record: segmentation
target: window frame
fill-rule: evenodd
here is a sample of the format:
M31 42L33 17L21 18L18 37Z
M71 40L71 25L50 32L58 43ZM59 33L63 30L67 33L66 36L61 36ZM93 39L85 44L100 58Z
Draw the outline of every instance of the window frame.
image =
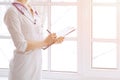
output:
M110 80L114 79L112 80L120 79L120 76L117 74L120 74L120 59L119 57L120 55L118 54L118 69L100 69L92 68L91 65L92 57L91 59L92 51L92 47L91 49L92 43L91 45L92 39L92 0L78 0L78 2L76 3L68 3L68 5L73 4L77 4L78 8L78 21L77 34L80 34L77 37L77 50L78 54L77 52L78 58L77 56L78 60L77 59L78 63L78 71L77 73L71 72L58 72L47 70L49 71L42 71L43 78L50 79L55 79L72 80L81 80L79 79L84 80L82 79L86 80L88 79L89 80L100 80L104 79L106 80L106 79ZM8 71L10 70L6 69L0 69L0 76L8 76ZM50 6L50 2L46 3L41 3L35 2L37 3L33 3L33 5L45 5L49 4ZM119 33L120 31L120 27L119 29L120 25L119 23L120 19L120 15L118 15L118 21L117 19L118 23L117 25ZM61 5L60 3L56 2L52 2L51 5ZM120 42L120 35L117 35L118 39L118 42L119 40ZM118 53L120 52L120 46L118 48ZM119 8L117 13L120 14L120 10ZM110 4L107 5L115 5L110 3ZM119 46L120 44L120 43L119 41L118 43ZM120 7L120 5L116 5L119 7ZM67 2L63 3L66 4L66 3Z
M118 68L113 69L115 68L92 68L92 56L91 58L92 54L92 42L96 40L93 40L92 37L92 8L93 4L96 5L110 6L114 6L116 5L118 7L120 7L119 3L105 3L107 4L101 3L92 3L92 0L84 0L86 1L82 1L87 5L83 5L88 7L85 8L88 9L86 10L89 16L87 17L83 17L87 20L89 21L87 23L89 24L85 24L85 21L83 18L84 22L84 23L81 23L85 26L87 26L84 28L88 27L87 29L89 30L85 32L87 32L86 34L87 34L86 36L84 35L86 38L87 40L88 38L87 44L84 44L85 47L86 45L86 51L84 50L85 51L83 57L86 58L82 61L84 61L83 67L84 65L83 70L83 72L84 78L88 79L99 80L105 79L106 80L115 80L120 79L120 76L117 74L120 74L119 69L120 71L120 58L119 60L120 56L119 58L120 55L118 53L120 52L120 48L119 44L120 46L119 39L120 41L120 36L118 33L117 36L117 47L118 45L117 50L118 48L117 52L117 56L116 59L117 57ZM120 19L120 8L117 10L117 17L118 15L117 22L117 30L118 32L116 33L120 32L120 27L119 29L120 25L119 23ZM95 39L98 41L103 41L101 40L97 39L99 40ZM82 11L85 12L85 10ZM82 15L85 16L85 14ZM82 7L84 8L86 7L84 7ZM83 30L85 31L85 29ZM113 39L112 41L114 41ZM109 43L109 40L108 41Z

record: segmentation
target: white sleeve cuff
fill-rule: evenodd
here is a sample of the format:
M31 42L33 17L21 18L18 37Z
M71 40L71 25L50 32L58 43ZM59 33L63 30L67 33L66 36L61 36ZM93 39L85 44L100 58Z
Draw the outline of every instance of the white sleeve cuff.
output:
M27 41L22 41L18 43L17 47L17 51L21 52L25 52L27 47Z

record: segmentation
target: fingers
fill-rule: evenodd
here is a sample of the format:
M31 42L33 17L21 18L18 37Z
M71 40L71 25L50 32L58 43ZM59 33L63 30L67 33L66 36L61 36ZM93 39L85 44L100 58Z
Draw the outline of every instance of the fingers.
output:
M46 45L50 45L56 42L56 39L57 37L55 33L52 33L49 35L48 36L45 40L45 42L48 44Z
M57 43L62 43L64 41L64 37L58 37L57 39L56 33L51 33L50 36L49 34L47 38L46 38L44 42L48 45L50 45L55 43L59 44Z
M50 36L52 41L55 42L56 42L56 37L57 39L56 33L52 33Z
M52 33L51 36L52 39L56 39L57 38L56 33Z
M56 41L56 43L62 43L64 41L64 37L58 37Z

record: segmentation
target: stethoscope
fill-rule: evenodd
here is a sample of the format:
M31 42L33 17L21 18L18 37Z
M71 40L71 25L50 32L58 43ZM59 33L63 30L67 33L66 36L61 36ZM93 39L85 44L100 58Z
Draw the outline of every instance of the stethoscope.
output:
M18 11L28 19L34 24L36 24L37 21L35 17L32 18L32 17L29 12L25 6L19 3L15 2L11 4L14 4L12 5L16 7ZM34 17L36 14L38 17L38 15L37 11L34 11L34 15L35 13ZM28 16L29 16L29 17L28 18Z

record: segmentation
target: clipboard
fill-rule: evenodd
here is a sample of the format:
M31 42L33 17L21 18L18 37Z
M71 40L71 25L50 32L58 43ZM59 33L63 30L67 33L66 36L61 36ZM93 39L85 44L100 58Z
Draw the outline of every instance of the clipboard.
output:
M76 28L74 27L67 27L63 29L56 33L56 34L59 38L59 36L65 37L76 30Z
M56 33L56 34L58 37L62 36L60 37L65 37L76 30L76 28L74 27L67 27L63 29ZM41 49L43 49L44 50L51 46L51 45L55 43L51 43L51 44ZM50 34L51 32L47 30Z

